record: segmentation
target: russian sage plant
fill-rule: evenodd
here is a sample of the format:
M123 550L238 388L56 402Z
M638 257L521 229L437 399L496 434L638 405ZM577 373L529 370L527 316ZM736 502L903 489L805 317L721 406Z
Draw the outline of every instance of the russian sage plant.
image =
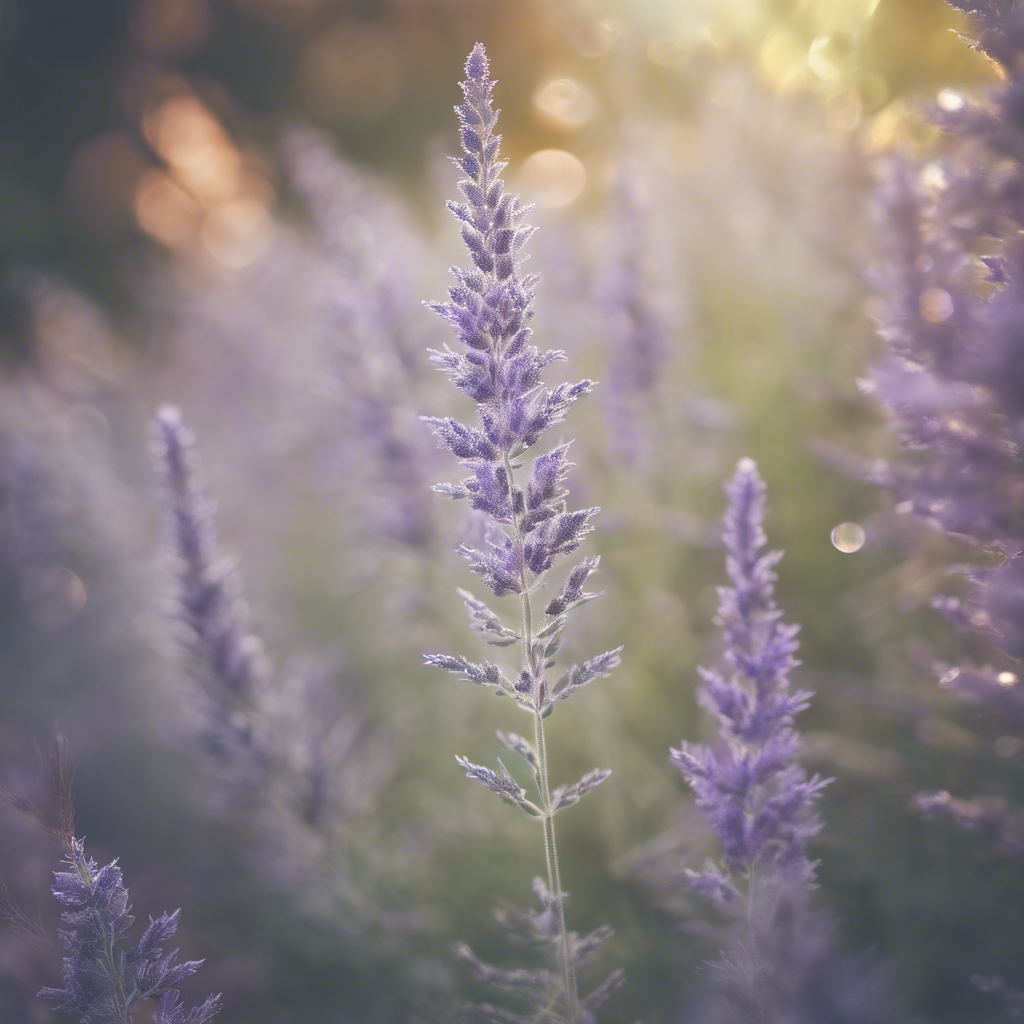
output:
M806 906L806 895L814 882L816 863L809 858L807 844L820 828L814 802L829 780L808 776L796 760L799 736L793 725L795 716L809 705L810 692L791 690L788 677L796 662L798 626L784 624L774 598L775 566L782 552L767 551L763 526L766 488L752 459L742 459L729 485L724 530L727 572L732 585L720 588L717 621L723 632L724 667L701 670L700 702L718 721L719 742L709 747L684 744L671 754L722 842L724 867L710 863L704 870L687 872L690 885L738 923L737 938L718 969L716 1005L703 1011L704 1019L775 1022L877 1021L873 983L854 980L834 952L828 922Z
M809 705L809 691L790 691L788 675L796 663L798 626L783 624L774 598L775 566L782 552L762 550L766 543L763 524L766 488L752 459L742 459L727 489L729 499L723 536L727 554L726 567L732 586L719 588L718 623L723 631L725 670L702 668L701 704L718 719L721 744L715 747L684 745L671 753L722 841L725 864L730 874L746 880L746 893L741 893L727 874L713 866L690 875L691 884L724 908L752 898L755 882L777 878L800 890L813 882L815 865L807 856L807 843L821 827L813 805L826 780L808 777L795 759L799 736L793 726L795 716Z
M43 987L37 995L57 1010L76 1014L81 1024L132 1024L139 1019L137 1008L150 1001L152 1024L206 1024L221 1008L220 995L210 996L199 1006L187 1009L181 1000L177 986L201 967L203 960L177 963L178 950L165 953L163 947L175 936L181 912L165 913L150 922L138 943L131 947L125 943L134 923L127 889L116 860L102 867L85 854L84 839L77 838L71 786L71 769L66 742L60 737L49 760L46 782L47 798L45 805L18 793L5 783L0 784L0 799L19 810L57 841L64 851L64 871L55 871L51 891L62 907L63 987ZM10 904L28 926L35 926L14 904Z
M138 943L127 948L124 941L134 922L122 872L116 861L101 867L84 853L84 840L69 837L65 859L66 870L55 872L52 892L63 908L61 919L66 927L59 932L64 951L62 988L43 988L38 995L58 1010L78 1014L81 1024L133 1024L136 1007L148 1000L155 1001L152 1019L155 1024L205 1024L221 1009L220 996L210 996L200 1006L186 1009L177 987L183 979L195 973L204 961L177 962L177 950L165 954L163 947L175 935L181 910L152 919Z
M200 715L205 750L216 758L224 775L243 785L264 774L267 768L266 724L257 711L268 671L261 641L250 631L240 576L219 551L212 520L213 504L204 494L193 434L184 424L180 411L171 405L160 408L155 425L157 466L164 480L178 587L177 609L194 656L192 664L204 683L205 705Z
M630 466L648 465L654 445L660 401L659 384L670 365L669 324L653 287L651 257L654 252L662 262L669 255L660 241L652 229L650 212L637 196L638 168L628 163L616 183L612 199L608 269L601 284L598 300L610 328L610 383L608 404L612 427L610 435L617 455Z
M316 229L314 277L325 279L322 288L314 289L313 300L325 325L328 364L334 369L345 425L342 457L345 477L350 480L354 456L369 453L367 486L357 489L359 509L377 532L415 548L429 548L435 531L432 513L421 499L435 460L426 431L413 415L416 358L424 346L424 329L414 325L408 313L418 268L423 263L417 234L393 196L370 182L349 164L335 156L326 140L310 129L293 129L284 140L288 172L312 215ZM359 436L365 443L353 447L351 436Z
M608 777L606 769L590 772L574 785L551 788L544 722L556 704L618 665L621 647L572 666L553 683L548 680L570 611L597 596L583 589L599 560L590 556L575 566L541 613L537 598L556 559L579 548L596 508L568 511L562 482L571 468L566 443L528 459L527 455L549 428L561 422L568 407L592 388L590 380L544 387L541 374L548 364L566 358L562 351L541 352L530 344L536 276L519 274L523 246L533 230L522 222L528 211L514 194L504 192L496 120L488 62L483 46L477 43L465 63L464 103L457 107L464 155L454 161L465 176L458 184L466 202L447 204L458 221L474 267L451 270L457 282L449 289L449 301L428 304L452 325L465 351L431 350L432 361L476 403L480 426L468 426L452 418L426 417L441 445L457 456L470 475L460 483L437 484L434 490L466 500L488 520L486 550L461 546L460 551L496 597L519 595L521 620L512 627L473 594L462 592L472 627L490 645L519 648L522 661L510 678L492 662L475 663L462 656L428 655L426 661L510 698L534 719L534 743L516 734L497 734L504 747L524 760L532 773L538 798L534 801L499 760L498 771L457 758L468 775L540 822L548 877L546 887L538 887L542 904L541 916L526 918L531 931L557 942L560 979L548 972L505 972L479 966L482 977L513 989L550 1019L561 1003L563 1020L581 1020L575 972L578 965L608 932L580 938L567 929L554 817ZM590 1013L618 982L618 975L583 1002ZM532 1020L489 1007L482 1012L491 1020Z
M931 118L953 138L944 157L921 166L904 156L891 161L879 195L885 223L886 258L874 275L883 302L879 327L889 351L872 372L866 389L887 406L908 456L867 475L888 486L901 501L901 507L976 549L985 565L962 569L971 586L965 600L941 595L932 604L994 659L984 666L935 664L941 684L984 706L1018 730L1024 725L1024 691L1020 679L1024 642L1024 458L1024 405L1020 383L1024 356L1024 125L1019 114L1024 85L1024 7L995 0L950 3L969 16L976 38L972 45L993 60L1001 79L983 104L947 89L940 93ZM1024 818L999 798L962 799L943 791L918 795L917 810L982 834L997 852L1018 856L1024 853ZM1022 995L997 978L973 977L975 985L1019 1012Z
M972 16L977 46L1000 68L1003 78L984 105L947 90L941 93L931 117L953 137L946 157L918 167L906 156L890 161L879 195L885 226L886 255L873 277L883 303L878 325L889 350L866 383L866 390L886 405L909 457L872 467L867 476L888 486L901 501L900 509L915 514L976 549L987 564L963 570L971 585L966 601L940 596L933 605L994 655L995 664L980 666L935 664L941 683L969 699L985 705L1018 729L1024 725L1024 696L1019 667L1024 651L1024 521L1022 514L1024 418L1019 376L1024 355L1024 203L1024 130L1018 112L1024 81L1024 11L1019 5L985 1L952 5ZM1019 820L991 801L971 802L938 793L922 795L918 805L924 813L993 835L1003 852L1019 850Z
M262 824L273 832L283 868L308 867L324 855L324 843L334 838L342 821L373 791L373 774L381 769L373 753L361 740L362 722L329 691L330 672L318 672L316 659L292 677L273 677L261 642L250 630L240 575L219 550L212 517L213 503L204 495L201 468L194 448L195 438L174 406L162 408L156 423L158 468L164 477L178 590L176 612L190 645L192 674L203 686L196 696L198 740L212 762L212 773L231 797L244 796L261 816Z

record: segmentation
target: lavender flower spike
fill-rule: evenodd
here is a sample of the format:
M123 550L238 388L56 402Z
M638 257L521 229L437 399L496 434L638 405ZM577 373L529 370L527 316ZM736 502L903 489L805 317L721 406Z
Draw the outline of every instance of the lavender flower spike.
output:
M197 671L207 689L208 707L204 709L204 740L216 758L247 775L253 767L261 774L267 756L265 731L256 713L268 671L261 640L249 631L241 578L219 549L213 523L214 503L203 494L201 470L194 448L195 436L184 424L179 408L165 405L158 412L155 426L157 463L165 482L178 589L176 613L185 626Z
M245 605L239 578L218 550L211 521L212 503L202 495L198 481L199 469L193 450L196 437L183 423L180 410L174 406L164 406L158 411L156 425L159 451L170 501L175 544L180 561L181 603L183 616L193 632L203 657L219 681L230 694L243 698L251 694L264 667L261 659L262 643L249 633L245 623Z
M462 591L472 626L486 642L502 647L519 644L522 666L506 675L498 666L445 655L429 655L426 661L509 696L535 719L535 745L517 736L508 738L509 749L521 756L533 773L539 800L535 805L502 765L500 773L460 758L467 774L542 821L550 898L547 903L560 953L563 993L548 991L558 975L551 975L528 997L537 1011L552 1019L554 1004L564 1003L566 1021L578 1022L592 1004L578 999L574 967L583 960L574 933L567 931L553 817L607 777L607 772L592 772L574 786L550 788L543 720L556 703L619 664L619 648L573 666L551 685L548 678L570 610L594 597L582 589L598 560L585 558L536 618L532 600L557 558L577 549L591 528L589 520L598 509L568 510L563 482L571 467L566 443L526 460L525 456L549 428L561 422L569 405L592 388L589 380L547 388L541 380L545 366L566 356L560 351L541 352L530 344L536 277L519 275L522 246L532 233L517 195L504 193L492 88L484 47L476 45L467 60L463 104L457 107L464 155L454 161L465 176L458 185L466 203L450 203L474 266L455 270L448 302L427 304L452 325L465 350L432 350L431 360L477 404L479 425L467 425L450 418L427 417L442 447L451 450L469 474L462 482L439 484L435 489L456 499L465 498L488 519L488 550L459 549L495 596L520 595L521 623L514 629L473 595ZM529 462L527 480L520 484L514 475Z
M1024 654L1024 519L1021 496L1024 485L1024 407L1021 384L1024 355L1024 126L1020 102L1024 89L1024 5L1000 0L950 0L950 5L968 16L973 48L985 53L998 68L995 83L981 102L956 95L952 104L937 103L930 117L950 138L936 159L923 166L907 156L892 161L878 195L886 257L872 276L882 300L878 329L889 350L863 387L886 406L908 456L887 467L883 480L899 502L896 510L911 512L978 551L980 564L952 568L970 584L965 600L943 594L932 600L934 608L992 655L985 666L934 664L940 685L1004 718L1015 729L1024 724L1020 661ZM1020 813L995 808L990 801L961 800L942 792L919 796L918 810L987 834L1004 853L1020 849Z
M762 527L766 488L752 459L742 459L727 489L729 501L724 533L730 586L719 589L720 603L716 622L722 627L727 671L702 669L701 703L718 718L721 742L713 747L684 745L671 756L695 792L698 805L705 811L723 843L725 863L730 872L750 877L764 865L795 891L813 882L815 864L808 859L807 843L821 827L812 807L826 780L808 777L794 761L799 736L793 727L794 716L806 707L811 695L805 691L790 692L787 673L796 665L797 627L783 624L774 599L774 567L782 553L763 551L766 541ZM713 870L692 875L693 886L726 904L739 895L725 876Z
M808 858L807 844L821 827L813 806L827 780L807 776L795 760L799 737L793 726L795 716L808 705L810 693L790 690L788 674L795 665L797 626L783 624L774 598L775 566L782 553L764 550L765 486L752 459L742 459L728 485L724 535L729 586L720 588L717 622L722 629L725 651L722 669L702 670L701 702L719 721L719 742L710 747L685 745L671 753L719 836L724 849L724 868L713 864L701 872L687 872L693 890L716 904L733 919L734 934L713 974L712 990L696 1019L723 1024L754 1019L770 1024L828 1020L850 1024L878 1024L889 1019L881 974L869 964L845 959L836 948L828 921L808 904L817 864Z
M205 1024L221 1009L220 996L209 996L202 1005L187 1010L180 1000L176 986L203 965L201 960L176 963L177 951L165 954L162 947L174 936L181 911L152 919L136 946L122 949L122 942L134 923L121 870L115 861L102 868L84 853L83 840L70 839L65 862L69 870L55 872L52 892L64 908L61 917L66 927L59 933L66 955L63 961L64 988L43 988L38 996L61 1011L79 1014L80 1024L132 1024L135 1007L145 1000L154 1000L153 1024Z

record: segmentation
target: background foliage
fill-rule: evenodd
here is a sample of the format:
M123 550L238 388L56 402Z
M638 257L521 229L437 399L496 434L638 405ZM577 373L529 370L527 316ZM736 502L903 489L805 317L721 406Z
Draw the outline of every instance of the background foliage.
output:
M929 665L964 648L927 604L964 551L896 512L888 495L844 475L824 453L841 449L876 458L895 448L882 413L855 385L877 350L865 271L876 259L870 200L876 159L894 146L930 147L937 133L915 112L940 89L983 86L992 73L954 34L961 20L937 0L723 4L276 0L1 0L0 54L0 353L0 749L7 774L32 792L37 749L59 730L73 749L79 828L102 863L118 855L139 914L182 906L181 949L208 962L190 994L224 989L223 1022L442 1020L456 993L472 991L451 950L463 939L485 960L506 956L490 907L523 903L541 859L533 826L467 785L452 755L488 760L495 729L523 728L515 709L422 666L421 651L466 649L470 642L454 588L471 584L452 548L474 525L427 487L438 471L414 414L450 412L423 352L445 338L419 300L440 295L457 240L440 208L453 180L441 157L456 149L451 109L464 56L479 38L493 60L511 184L539 207L531 268L541 272L536 334L602 385L574 414L574 494L605 511L588 549L602 555L602 600L578 613L573 654L626 643L623 667L550 724L560 777L612 766L613 779L558 821L571 910L579 928L615 925L606 961L627 967L628 982L603 1012L607 1022L680 1020L715 946L707 913L680 881L715 845L668 757L668 746L710 735L695 701L696 665L713 660L721 485L741 454L755 457L770 488L769 539L782 549L778 602L803 629L799 681L817 692L802 720L807 767L836 777L822 798L820 894L850 950L872 949L891 966L900 1021L996 1021L996 1009L969 985L971 973L1020 975L1024 886L1016 866L977 841L907 810L916 791L946 789L1021 799L1021 741L935 685ZM182 723L192 700L168 612L159 487L149 467L147 422L164 401L180 404L196 432L223 544L244 574L254 627L284 678L315 660L360 735L343 814L310 875L281 856L280 824L218 794ZM57 852L18 814L3 812L0 870L15 897L55 930L47 889ZM0 1017L18 1022L57 1020L32 994L58 977L58 952L0 932ZM631 380L615 274L631 259L639 265L654 371ZM625 419L645 442L633 453L619 448ZM844 522L864 531L856 547L831 531Z

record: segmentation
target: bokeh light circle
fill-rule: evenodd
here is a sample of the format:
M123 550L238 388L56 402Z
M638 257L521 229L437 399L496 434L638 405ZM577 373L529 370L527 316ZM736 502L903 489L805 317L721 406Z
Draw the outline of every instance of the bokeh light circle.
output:
M575 130L584 126L592 119L596 109L596 101L591 90L574 79L562 77L548 80L540 85L534 92L533 101L534 108L540 118L554 127L566 130Z
M534 152L523 163L518 174L518 184L527 200L547 208L556 208L570 205L582 192L586 183L586 170L582 162L574 155L564 150L556 149L545 149Z
M852 522L845 522L838 525L832 530L831 539L833 546L842 553L855 553L862 548L866 538L865 530L859 524Z

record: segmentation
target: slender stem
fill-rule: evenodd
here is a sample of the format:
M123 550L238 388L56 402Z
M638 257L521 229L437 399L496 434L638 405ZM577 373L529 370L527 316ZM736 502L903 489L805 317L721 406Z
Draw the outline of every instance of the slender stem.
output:
M560 877L554 822L554 811L552 806L548 776L546 743L542 715L535 711L535 730L539 767L539 779L542 799L546 812L543 822L545 851L549 880L549 888L553 894L558 914L562 957L565 979L569 1024L576 1022L578 999L574 967L571 960L569 944L569 935L565 919L564 898Z
M522 646L523 668L532 679L534 671L532 651L532 614L530 594L524 555L524 545L521 529L521 515L513 515L512 522L519 559L521 564L522 630L521 642ZM503 456L509 491L515 493L514 470L507 450Z
M522 615L523 655L524 667L532 677L534 669L532 653L532 615L530 594L524 581L524 587L522 595ZM523 575L525 576L525 567Z
M569 934L565 919L564 896L561 884L549 781L546 744L541 707L535 704L535 737L538 760L537 778L544 815L542 820L549 890L552 894L557 908L568 1020L570 1024L575 1024L578 1013L578 999L574 967L571 962ZM537 672L533 655L531 601L526 568L523 560L522 581L522 638L523 668L532 682ZM521 516L513 516L515 539L522 561L523 541L520 526ZM514 492L514 471L507 451L503 457L510 491Z
M750 947L750 957L752 965L752 973L750 979L750 986L753 991L758 991L758 978L761 962L761 947L755 918L758 908L757 902L758 898L757 888L758 879L756 863L752 863L747 870L746 918ZM767 1024L770 1018L769 1010L765 1000L756 999L758 1019L758 1024Z

